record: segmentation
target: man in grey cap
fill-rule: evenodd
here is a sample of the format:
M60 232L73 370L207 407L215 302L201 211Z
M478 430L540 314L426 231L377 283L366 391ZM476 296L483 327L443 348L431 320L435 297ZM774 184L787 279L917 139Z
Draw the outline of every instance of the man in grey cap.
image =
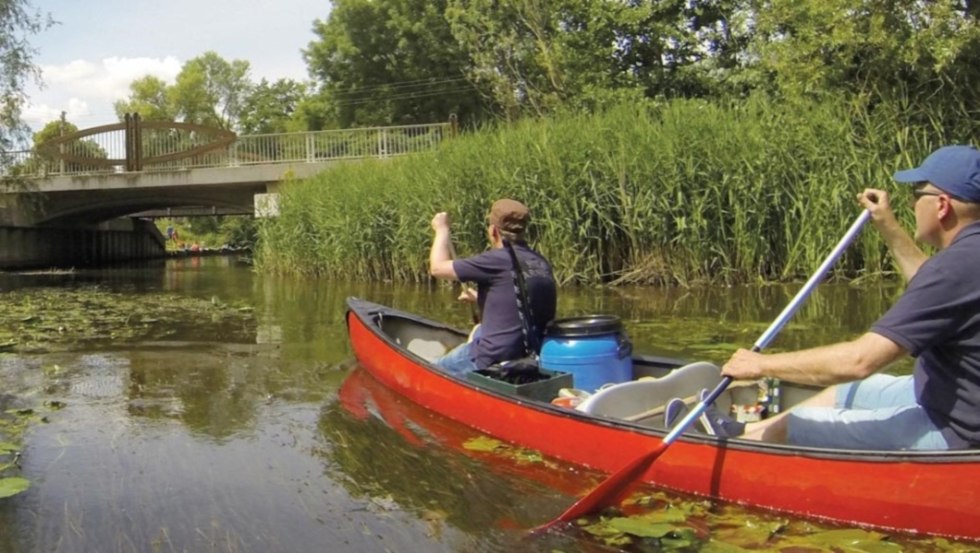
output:
M528 246L525 236L531 213L523 203L510 199L500 199L493 204L487 218L487 234L491 248L483 253L464 259L453 259L449 219L445 212L437 213L431 221L434 237L430 250L429 271L433 277L476 283L478 288L475 294L468 288L459 298L464 301L477 302L482 316L480 327L471 340L459 346L436 361L437 366L455 375L482 369L499 362L522 358L533 352L526 351L525 342L539 343L546 324L555 317L557 290L551 265L546 258ZM530 330L535 336L527 338L516 291L514 263L504 246L504 240L512 246L521 267L529 304Z
M915 213L915 240L899 225L891 208L888 192L869 188L858 194L858 201L871 212L874 225L882 235L908 284L903 296L865 334L852 341L795 352L764 354L739 349L723 367L722 373L737 379L776 378L801 384L834 385L795 408L758 423L740 425L713 411L708 418L708 426L719 435L819 447L884 450L939 450L980 448L980 227L980 151L970 146L946 146L930 154L918 168L896 172L894 180L911 186L911 203ZM913 376L893 376L875 373L908 354L917 358ZM930 258L916 245L916 240L940 250Z

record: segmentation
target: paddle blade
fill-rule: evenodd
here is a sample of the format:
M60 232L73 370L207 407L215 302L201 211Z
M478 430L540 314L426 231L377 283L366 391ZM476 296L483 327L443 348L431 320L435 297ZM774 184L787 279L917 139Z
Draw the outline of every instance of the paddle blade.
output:
M637 458L614 474L609 477L553 520L531 530L532 535L549 529L556 525L572 521L582 516L600 511L608 507L615 506L623 499L633 486L639 482L642 475L648 468L667 448L668 444L662 442L659 446Z

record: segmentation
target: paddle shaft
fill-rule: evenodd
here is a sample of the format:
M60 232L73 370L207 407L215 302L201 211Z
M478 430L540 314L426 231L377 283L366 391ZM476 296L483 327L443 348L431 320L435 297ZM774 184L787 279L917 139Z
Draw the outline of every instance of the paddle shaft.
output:
M543 531L559 523L567 522L617 503L625 493L669 447L728 387L734 379L726 375L709 395L692 410L672 429L658 446L638 457L602 482L594 489L553 520L533 530L532 533ZM823 278L828 270L839 258L870 218L870 212L864 209L829 255L767 330L763 333L752 347L752 351L761 351L775 337Z
M769 344L788 322L807 298L823 279L831 266L835 264L843 253L860 232L869 219L871 214L868 210L863 210L828 256L768 328L758 339L751 349L755 352L759 352ZM675 426L664 439L664 443L669 444L676 440L729 386L733 379L726 375L706 398L693 409L679 422Z
M475 303L470 303L471 309L471 318L474 325L479 325L481 322L481 317L479 311L479 306ZM452 260L456 260L457 257L454 245L450 238L448 245L450 256ZM460 281L461 292L467 292L469 288L464 282ZM471 333L470 340L472 340L472 331Z
M622 417L625 420L633 422L646 419L652 418L659 415L663 415L666 410L666 404L638 413ZM729 387L744 386L742 387L756 386L755 382L749 381L737 381L732 383ZM681 399L686 404L692 403L698 401L698 394L694 394Z

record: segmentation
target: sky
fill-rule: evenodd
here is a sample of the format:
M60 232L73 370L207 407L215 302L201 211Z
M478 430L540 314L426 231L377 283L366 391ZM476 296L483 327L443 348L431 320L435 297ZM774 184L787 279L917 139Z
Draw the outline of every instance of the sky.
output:
M28 40L37 51L34 61L42 71L43 88L32 86L27 90L29 102L23 113L24 120L35 132L65 111L67 120L81 129L117 122L112 103L129 96L129 83L150 73L171 84L185 62L210 50L229 61L241 59L250 62L252 80L288 78L306 80L309 74L301 52L316 38L312 30L315 20L325 20L329 14L329 0L30 0L30 4L59 23Z

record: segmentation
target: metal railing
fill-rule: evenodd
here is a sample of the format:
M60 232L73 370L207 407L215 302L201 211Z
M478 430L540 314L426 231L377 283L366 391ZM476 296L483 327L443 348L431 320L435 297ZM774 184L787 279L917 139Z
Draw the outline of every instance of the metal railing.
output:
M227 131L182 127L177 125L152 122L140 128L139 164L143 172L291 163L308 163L369 158L385 158L415 153L431 149L453 133L452 123L366 128L239 136L229 140ZM0 152L0 177L32 178L65 175L123 173L133 155L120 124L91 129L58 139L29 151Z

